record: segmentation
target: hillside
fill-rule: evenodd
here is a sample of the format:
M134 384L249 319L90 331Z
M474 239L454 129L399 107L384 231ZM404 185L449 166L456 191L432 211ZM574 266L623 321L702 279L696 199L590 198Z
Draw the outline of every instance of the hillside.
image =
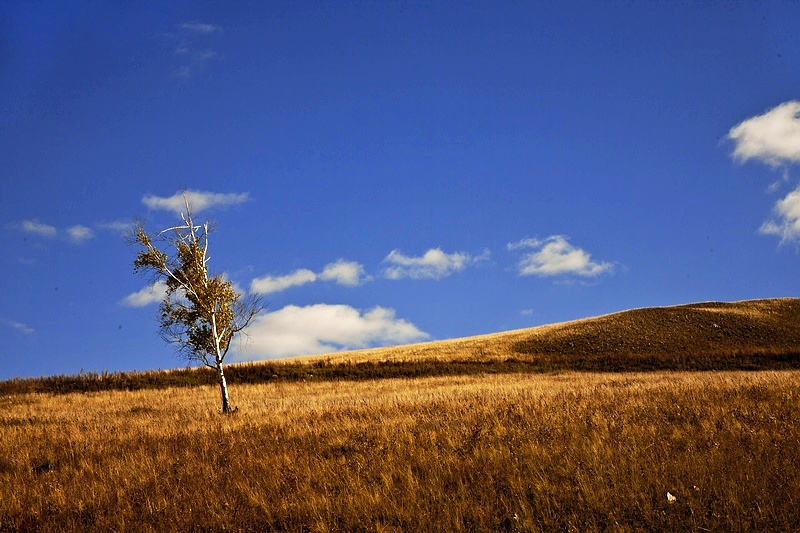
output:
M786 353L800 350L800 299L771 299L730 303L710 302L668 307L637 309L566 324L515 343L514 350L529 354L575 354L657 356L716 354L733 356L748 353Z
M509 358L532 362L582 360L609 358L670 360L713 357L720 360L748 356L791 356L800 353L800 298L780 298L742 301L729 303L719 302L696 303L676 306L634 309L597 317L494 334L404 346L355 351L293 360L339 362L457 360L484 361L505 360Z
M567 371L590 372L746 370L800 369L800 298L779 298L726 303L714 302L629 310L597 317L482 336L262 362L231 364L226 373L231 384L310 380L354 380L496 373L534 373ZM69 393L78 391L131 390L215 384L215 374L204 368L166 371L130 372L57 376L0 382L0 394L23 392Z
M276 362L230 365L228 375L236 412L219 417L219 391L211 371L197 370L70 376L0 382L0 531L355 531L359 532L586 531L800 531L800 391L797 322L800 300L781 299L727 304L709 303L628 311L567 323L479 337Z

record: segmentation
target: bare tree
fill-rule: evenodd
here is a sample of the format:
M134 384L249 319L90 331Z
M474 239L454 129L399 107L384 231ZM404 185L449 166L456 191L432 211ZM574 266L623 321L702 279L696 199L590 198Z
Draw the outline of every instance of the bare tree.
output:
M193 221L190 202L184 193L185 213L181 213L181 223L150 236L139 221L129 242L142 247L134 261L134 272L149 272L166 283L166 292L159 308L160 335L167 342L175 345L178 353L190 362L200 363L216 371L220 388L223 414L231 411L224 369L224 361L234 336L246 327L263 307L258 297L238 293L231 282L222 275L209 276L208 263L209 234L211 230L208 220L199 226ZM157 241L163 244L161 248L155 245Z

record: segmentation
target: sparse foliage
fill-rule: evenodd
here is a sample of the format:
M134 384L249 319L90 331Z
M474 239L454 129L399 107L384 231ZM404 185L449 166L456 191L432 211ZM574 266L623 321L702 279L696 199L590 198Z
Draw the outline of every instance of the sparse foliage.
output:
M130 242L142 247L134 262L134 271L152 274L166 283L166 292L159 308L159 321L162 338L167 342L175 345L179 354L189 361L202 364L216 370L221 391L222 411L227 414L231 409L224 370L224 361L234 336L245 328L262 308L259 299L252 295L242 295L234 289L233 283L220 274L210 276L208 266L209 235L212 230L208 221L199 226L193 221L190 203L184 194L186 212L181 215L181 223L151 236L139 221ZM157 246L156 242L164 243L163 249Z

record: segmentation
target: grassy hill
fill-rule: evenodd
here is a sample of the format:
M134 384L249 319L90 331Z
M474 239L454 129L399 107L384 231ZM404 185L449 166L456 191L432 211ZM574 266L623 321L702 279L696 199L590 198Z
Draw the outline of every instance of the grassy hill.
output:
M230 365L227 373L232 384L243 383L255 384L278 380L288 381L346 379L354 380L399 377L449 376L483 373L536 373L562 371L586 371L611 372L668 370L775 370L800 368L800 298L782 298L743 301L730 303L713 302L629 310L597 317L500 333L464 338L271 361ZM215 374L205 369L181 369L169 371L129 372L56 376L0 382L0 394L19 392L45 392L64 393L82 391L129 390L215 384Z
M797 322L800 300L780 299L634 310L572 322L478 337L229 367L235 414L221 417L213 374L198 370L51 377L0 383L0 531L198 531L283 532L664 531L800 531L800 391ZM684 369L771 369L767 371L674 372L633 370ZM415 379L370 379L397 376Z
M757 366L760 359L769 366L780 360L796 365L800 351L800 298L782 298L741 301L731 303L715 302L697 303L677 306L634 309L597 317L500 333L457 339L304 358L305 362L367 362L384 361L409 362L467 360L485 362L512 359L548 366L548 362L567 369L584 370L590 360L605 370L640 370L646 359L652 359L652 366L659 368L686 369L697 367L708 369ZM616 359L620 364L607 363Z
M800 299L771 299L727 303L713 302L667 307L632 310L596 318L565 324L515 343L514 350L529 354L544 354L575 355L579 354L669 357L678 355L695 356L700 354L733 357L749 354L776 353L793 353L800 347Z

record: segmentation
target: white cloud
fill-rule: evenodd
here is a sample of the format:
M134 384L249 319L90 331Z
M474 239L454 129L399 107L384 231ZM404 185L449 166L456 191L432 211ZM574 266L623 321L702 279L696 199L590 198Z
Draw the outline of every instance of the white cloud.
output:
M358 286L371 279L365 272L364 267L356 262L340 259L335 262L327 264L321 273L317 274L308 269L299 269L287 275L281 276L273 276L269 275L252 280L250 291L259 294L267 294L282 291L290 288L320 281L333 281L340 285L351 287Z
M60 230L53 226L40 222L35 219L22 221L18 226L23 232L37 235L48 238L54 238L58 236ZM89 227L80 224L76 224L63 230L67 239L73 243L78 244L94 237L94 231Z
M776 203L773 209L776 218L765 222L760 229L760 233L767 235L775 235L780 237L782 242L797 240L800 236L800 186Z
M14 225L15 228L20 229L26 233L35 234L43 237L54 238L61 234L63 238L75 244L80 244L95 237L95 229L115 231L121 233L128 231L134 227L133 221L115 221L111 222L94 224L94 229L88 226L81 224L76 224L65 228L61 230L53 226L40 222L34 218Z
M201 34L211 34L217 32L222 32L222 28L217 25L195 21L178 24L178 28Z
M185 211L184 194L185 194L193 211L196 212L213 207L220 206L227 206L240 204L249 200L249 193L217 193L202 191L187 191L183 192L178 192L169 197L161 197L153 195L147 195L142 198L142 202L150 209L157 209L171 211L175 213L181 213Z
M76 243L80 243L85 241L94 237L93 231L89 228L85 226L81 225L73 225L75 226L67 227L66 231L71 241Z
M118 220L114 221L96 224L96 227L99 229L112 231L120 233L124 233L131 230L135 227L135 222L128 220Z
M429 249L422 257L407 257L398 250L392 250L383 261L393 265L384 269L384 276L388 279L397 280L405 278L418 279L441 279L464 269L470 264L489 258L489 251L485 250L481 255L474 257L467 253L459 252L448 254L444 252L439 248Z
M42 223L35 219L33 220L26 220L22 222L22 230L28 233L36 234L45 237L52 238L57 235L57 229L53 226Z
M760 160L772 166L777 166L783 163L800 163L800 101L789 101L774 108L761 115L750 118L744 121L730 130L728 137L735 142L734 156L741 161L752 159Z
M376 307L364 312L346 305L317 304L303 307L288 306L278 311L259 315L247 330L241 341L241 355L243 359L278 358L325 353L346 350L415 342L430 338L427 334L406 320L396 318L394 309Z
M195 60L199 62L205 62L209 60L219 58L220 54L215 51L210 49L200 51L196 51L194 56Z
M125 297L120 303L125 306L130 307L142 307L162 301L166 293L167 289L166 282L161 279L137 292L131 294Z
M252 280L250 288L251 292L259 294L268 294L285 290L292 287L301 286L316 281L317 275L309 269L299 269L288 275L274 277L269 275Z
M564 275L574 275L586 277L593 277L613 270L613 264L605 262L593 262L589 253L570 244L565 236L555 235L542 240L534 239L525 239L518 242L508 244L508 250L514 250L523 249L527 251L518 263L519 275L553 276Z
M203 44L197 44L196 41L207 41L214 34L222 34L222 27L218 25L196 21L190 21L175 25L178 31L173 34L165 35L171 39L178 41L173 50L176 57L180 58L181 63L174 71L176 76L182 78L191 78L196 74L204 70L207 63L212 60L221 59L221 54Z
M34 334L35 330L31 327L23 323L10 320L3 319L2 323L22 333L27 335Z
M356 262L340 259L335 262L326 265L319 278L324 281L334 281L338 284L351 287L358 286L362 284L370 278L366 275L364 267Z

